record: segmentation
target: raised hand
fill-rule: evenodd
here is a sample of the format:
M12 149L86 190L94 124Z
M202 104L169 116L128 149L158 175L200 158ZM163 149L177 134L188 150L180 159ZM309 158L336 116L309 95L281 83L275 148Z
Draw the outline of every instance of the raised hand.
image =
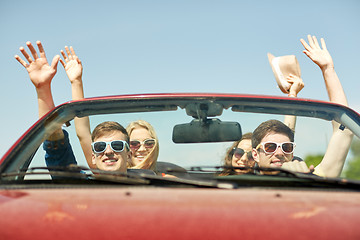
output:
M297 94L304 88L304 84L301 78L295 75L291 74L286 78L287 82L291 84L289 91L289 96L296 97L297 97Z
M32 57L27 53L23 47L20 47L20 50L24 57L28 62L28 63L17 55L15 55L15 59L22 65L23 65L28 72L30 78L32 82L36 89L38 102L39 117L41 117L51 110L55 107L54 102L52 97L51 86L51 82L57 71L57 65L61 56L57 55L53 58L51 65L49 65L46 57L44 49L40 41L36 41L39 51L39 56L38 54L29 40L26 44L31 52ZM47 139L52 141L65 138L60 125L51 135L46 135L46 139Z
M82 75L82 70L83 70L81 61L80 60L76 55L72 46L70 49L66 46L65 47L66 54L62 49L61 53L64 59L64 62L61 58L60 61L64 68L66 72L68 77L72 83L75 81L81 81Z
M17 55L15 55L15 59L22 65L23 65L28 72L31 80L34 85L37 89L45 85L50 85L53 78L57 71L57 66L60 56L56 55L53 59L51 65L49 65L42 45L40 41L37 41L36 43L39 49L40 57L29 40L26 44L28 47L33 57L33 58L25 51L24 47L20 47L20 50L24 57L28 62L28 63Z
M83 69L81 61L75 53L73 47L68 48L66 45L65 47L66 54L62 49L61 51L62 57L63 55L64 60L60 59L60 61L64 68L71 83L72 95L72 100L79 100L84 98L84 94L82 78L82 73ZM96 165L92 163L91 134L90 126L89 117L77 118L77 116L74 120L75 124L75 129L81 146L87 162L90 168L96 168Z
M289 74L286 78L287 81L290 85L291 83L288 96L293 98L297 97L298 93L303 89L304 85L304 84L301 78L295 75L291 74ZM285 115L284 122L288 127L294 131L295 131L296 121L296 116L290 115Z
M321 48L315 36L308 35L308 39L309 43L308 45L304 39L300 39L300 41L304 47L306 49L302 52L304 53L316 64L320 67L323 72L326 68L334 68L334 66L332 58L326 47L326 46L325 42L323 38L321 38Z

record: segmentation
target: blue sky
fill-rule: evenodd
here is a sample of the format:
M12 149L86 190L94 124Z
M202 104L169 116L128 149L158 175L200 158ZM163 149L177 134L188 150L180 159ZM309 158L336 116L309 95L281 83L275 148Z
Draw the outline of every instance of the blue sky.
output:
M359 59L360 49L360 1L352 0L336 1L332 0L320 1L307 0L299 1L246 1L178 0L76 1L8 1L0 1L1 54L0 58L1 100L2 106L0 152L1 156L38 118L35 90L28 77L26 70L14 59L14 55L20 53L18 49L28 41L42 40L48 59L52 59L65 45L73 46L83 63L84 71L83 77L86 97L132 93L171 92L220 92L283 95L276 86L274 77L267 59L267 52L271 52L276 56L294 54L299 61L305 86L299 97L328 100L320 69L302 53L303 48L299 40L310 34L325 38L329 50L334 60L336 69L348 98L350 107L360 112L360 81L357 71L360 67ZM53 94L56 105L71 100L70 84L61 65L58 65L58 72L53 81Z

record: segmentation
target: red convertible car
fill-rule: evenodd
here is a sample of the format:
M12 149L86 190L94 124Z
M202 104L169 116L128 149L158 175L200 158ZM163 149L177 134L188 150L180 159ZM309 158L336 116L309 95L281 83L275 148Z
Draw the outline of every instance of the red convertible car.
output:
M176 94L149 94L100 97L68 102L58 106L30 127L0 160L0 239L207 239L360 239L360 182L346 177L326 177L279 168L242 165L238 167L226 165L225 159L229 152L233 156L244 156L245 152L233 147L233 143L239 140L249 132L253 132L259 124L270 119L283 121L285 116L296 116L295 145L282 144L276 147L297 157L298 161L306 160L309 156L325 155L333 132L332 123L338 124L341 131L348 131L360 138L360 115L352 109L339 105L321 101L283 97L230 94L180 93ZM158 152L156 167L148 169L131 168L126 172L106 171L89 167L77 137L74 121L76 117L80 118L89 117L91 130L104 121L115 121L125 127L133 121L144 120L152 125L157 135ZM44 140L61 126L68 134L76 164L52 166L47 165L45 152L43 146ZM93 151L98 154L109 148L124 152L128 144L103 141L100 145L93 144ZM130 150L140 146L153 149L154 141L134 141L130 140ZM343 145L339 143L337 151L347 151ZM272 151L270 145L263 145L265 151ZM277 174L263 174L271 170ZM242 170L248 170L246 174L240 174ZM108 159L107 164L114 164Z

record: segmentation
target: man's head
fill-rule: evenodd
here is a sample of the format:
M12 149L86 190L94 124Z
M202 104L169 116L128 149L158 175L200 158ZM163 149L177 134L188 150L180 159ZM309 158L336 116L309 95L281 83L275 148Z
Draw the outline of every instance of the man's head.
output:
M100 124L93 130L92 135L92 147L93 151L92 156L92 162L101 170L126 172L127 167L127 163L131 158L131 152L129 149L129 137L125 128L118 123L109 121L110 122L104 122Z
M253 157L260 167L281 167L284 162L292 161L293 156L293 151L295 146L294 141L294 134L290 128L280 121L276 120L269 120L262 123L254 130L252 138Z

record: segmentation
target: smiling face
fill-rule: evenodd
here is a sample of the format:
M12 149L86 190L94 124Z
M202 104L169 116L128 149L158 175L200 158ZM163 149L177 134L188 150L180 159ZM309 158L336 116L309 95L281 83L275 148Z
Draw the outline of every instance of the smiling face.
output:
M150 132L145 128L139 126L135 128L131 131L130 138L130 142L134 141L138 141L142 144L137 148L135 148L131 147L132 155L132 164L136 166L144 161L148 155L152 152L153 148L145 146L144 141L150 139L154 139L150 134Z
M281 167L284 162L288 162L292 160L293 156L293 154L285 154L281 149L281 147L278 147L275 152L271 153L272 154L265 153L262 146L257 149L259 150L253 149L253 155L254 159L258 164L261 167ZM291 142L289 137L287 135L280 133L270 132L262 139L260 143L269 142L283 143L284 142Z
M252 156L249 160L247 152L250 152L250 154L252 150L251 139L243 139L245 140L241 140L237 146L237 148L242 148L240 149L244 150L244 154L241 156L237 154L233 154L232 159L232 166L235 167L252 167L255 165L255 161L252 158ZM239 173L246 173L252 171L249 169L242 170L240 169L236 169L235 171Z
M101 153L92 153L92 160L93 164L95 164L98 169L108 171L115 171L126 172L127 167L127 163L131 157L131 152L125 146L123 151L120 152L116 152L111 149L110 145L107 145L105 151ZM106 134L107 135L102 135L94 139L94 142L100 141L109 142L116 140L122 140L126 141L126 136L122 132L118 131L113 131Z

